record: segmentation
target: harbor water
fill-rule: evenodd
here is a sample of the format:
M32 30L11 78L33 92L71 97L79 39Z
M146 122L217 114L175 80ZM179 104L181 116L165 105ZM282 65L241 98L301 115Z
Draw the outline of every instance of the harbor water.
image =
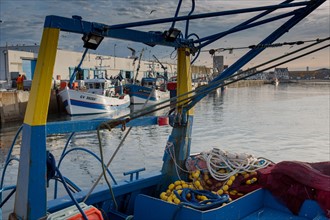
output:
M256 87L228 88L224 93L216 92L208 95L196 105L192 137L191 154L209 150L215 147L232 152L253 154L258 157L264 157L276 162L287 160L294 160L310 162L330 161L330 124L329 120L330 84L281 84L276 87L272 85L265 85ZM130 179L123 172L145 167L146 171L142 172L140 176L146 176L153 172L157 172L161 169L164 150L168 136L171 132L171 126L153 126L151 127L134 127L131 131L117 155L110 165L110 169L117 181ZM82 189L87 189L91 187L102 171L99 162L90 155L82 151L73 151L65 157L60 168L62 174L68 177ZM119 128L111 131L101 131L103 151L105 156L105 163L109 160L127 131L122 132ZM99 156L99 146L96 132L82 132L74 135L68 148L79 147L89 149ZM0 131L0 171L2 172L7 153L17 129L17 125L3 126ZM62 134L48 137L47 142L47 149L52 152L57 160L60 156L70 134ZM18 164L14 160L8 167L5 178L5 185L15 184ZM19 136L12 155L19 156L19 147L22 140ZM64 117L55 120L79 120L79 118ZM101 184L105 184L102 178Z

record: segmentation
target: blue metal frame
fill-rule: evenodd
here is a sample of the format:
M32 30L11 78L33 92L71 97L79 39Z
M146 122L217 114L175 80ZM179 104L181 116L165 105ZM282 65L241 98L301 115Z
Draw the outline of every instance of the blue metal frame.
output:
M144 43L151 46L160 45L174 47L178 47L183 44L188 45L189 43L184 40L172 42L166 41L163 35L163 33L158 31L154 32L145 32L134 30L126 29L124 28L120 29L116 29L111 26L99 23L83 21L83 20L75 18L68 18L57 16L47 16L44 27L54 28L58 28L62 31L67 31L67 32L84 34L85 33L94 33L100 35L104 37L116 38L118 39Z
M62 122L45 124L47 114L44 107L49 103L48 90L48 79L54 64L59 30L81 34L92 33L102 36L143 43L152 46L158 45L189 49L194 53L199 51L203 47L226 35L291 16L289 20L267 37L261 44L269 44L275 41L319 6L327 0L316 0L294 3L286 1L278 5L274 5L227 11L192 15L195 6L187 16L177 16L183 0L180 0L174 18L169 18L115 25L109 25L93 22L84 21L79 17L67 18L56 16L47 16L44 25L45 40L39 53L47 62L47 69L42 65L37 63L37 80L43 84L34 84L31 92L34 96L30 98L27 114L23 128L23 135L18 182L14 212L18 214L20 218L40 218L46 215L47 208L46 184L46 138L48 134L65 133L92 130L96 130L104 120ZM241 24L229 30L200 39L197 34L188 34L189 21L195 19L216 17L237 14L255 12L262 11L262 13ZM179 111L181 113L168 140L173 143L177 161L181 165L190 152L190 140L193 118L189 113L191 108L207 94L202 94L204 90L200 90L200 95L189 104ZM172 22L172 28L179 21L186 21L186 30L185 37L181 36L174 41L167 41L163 32L158 31L148 32L133 30L127 28ZM228 77L264 50L259 48L250 51L224 72L212 81L216 81ZM170 161L169 157L165 154L163 171L165 171L169 181L176 177L175 168L176 164ZM132 120L126 126L143 126L157 123L157 117ZM266 19L257 21L260 18L278 9L296 8L296 10ZM94 194L89 201L91 203L110 198L105 198L103 191ZM57 208L73 203L71 201L58 200ZM139 184L151 184L147 181L138 180L138 184L131 186L138 187L146 187ZM131 189L125 186L116 188L126 192ZM187 39L191 36L197 36L197 40ZM212 84L212 88L216 88L217 84ZM37 115L34 107L35 103L37 108ZM34 102L42 99L42 103ZM45 177L37 181L37 177ZM51 47L51 52L46 51ZM43 92L48 94L40 94Z
M221 79L223 79L232 75L247 63L263 51L265 48L260 47L260 48L250 50L250 51L232 65L222 73L216 77L212 80L210 88L203 89L199 92L202 94L192 101L187 107L187 110L191 108L204 97L208 94L202 92L208 89L212 89L217 87L221 83ZM315 1L308 7L299 10L294 13L294 16L277 29L260 43L261 45L270 44L275 41L287 32L298 23L324 2L326 0L321 0L319 1ZM220 83L214 83L218 81Z
M98 126L105 121L107 121L111 119L103 118L97 118L99 119L91 120L67 121L57 122L52 122L48 123L46 127L46 131L47 135L54 134L67 133L76 132L89 131L93 131L97 130ZM156 116L146 116L142 118L138 118L128 122L126 125L127 127L142 126L157 125L157 121L158 117Z
M29 164L29 167L25 167L25 169L19 169L18 177L17 182L22 184L23 183L27 184L27 189L22 186L17 188L16 192L14 213L27 213L28 216L20 216L20 218L27 219L33 217L40 216L40 213L44 213L46 215L47 208L46 181L46 145L41 143L46 143L46 130L44 125L36 126L32 126L25 124L23 126L23 130L25 134L22 139L22 146L31 146L29 147L21 147L20 160L20 166L25 164ZM45 177L37 181L33 181L35 178L32 177ZM30 207L38 207L38 209L33 209L25 210ZM38 204L35 204L35 199L33 198L37 198ZM27 183L26 180L30 180Z
M247 13L261 11L269 10L273 10L285 8L289 8L308 5L311 2L300 2L296 3L286 4L283 3L278 5L274 5L257 7L242 9L232 10L219 12L207 13L191 15L183 16L177 16L169 18L157 19L145 21L128 23L108 26L112 29L111 30L142 26L158 24L172 22L191 20L206 18L216 17L229 15Z

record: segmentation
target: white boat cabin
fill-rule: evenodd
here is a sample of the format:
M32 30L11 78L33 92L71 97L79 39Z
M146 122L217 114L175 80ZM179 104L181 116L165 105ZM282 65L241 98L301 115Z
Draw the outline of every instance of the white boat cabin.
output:
M84 83L88 93L103 95L108 96L113 96L116 94L115 87L112 82L111 80L103 79L86 79L88 80L84 80Z

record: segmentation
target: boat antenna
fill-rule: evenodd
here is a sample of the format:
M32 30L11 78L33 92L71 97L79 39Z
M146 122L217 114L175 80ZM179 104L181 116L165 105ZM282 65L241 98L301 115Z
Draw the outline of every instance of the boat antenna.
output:
M142 50L140 54L137 68L135 78L134 79L134 83L133 81L134 85L137 81L137 79L140 67L141 58L144 51L144 48L142 48Z
M161 67L164 71L164 76L166 79L167 80L168 80L167 69L168 68L164 66L158 59L154 54L153 56L157 62L161 65Z

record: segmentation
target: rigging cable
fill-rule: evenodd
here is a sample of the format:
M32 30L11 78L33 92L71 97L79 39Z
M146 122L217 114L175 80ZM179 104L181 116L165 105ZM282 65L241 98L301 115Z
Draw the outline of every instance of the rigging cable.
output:
M131 120L141 116L143 116L171 106L171 104L164 105L165 103L173 101L176 103L183 103L180 105L185 105L194 98L200 95L205 94L220 87L228 85L233 83L260 73L275 67L297 59L323 49L329 46L329 45L322 47L293 58L280 63L274 65L243 77L224 84L220 84L225 81L244 74L249 71L244 71L240 73L234 74L223 79L212 82L207 85L207 86L200 89L198 88L189 92L183 94L179 96L168 99L154 105L150 106L145 109L135 112L135 117L130 118ZM323 42L330 39L329 37L310 45L304 47L289 53L283 55L279 57L263 63L256 66L252 67L252 70L263 66L269 64L278 60L294 54ZM178 99L193 93L195 93L195 95L185 98L184 98L177 102ZM117 119L123 119L123 118L131 116L131 114L127 114ZM161 106L162 107L154 108L157 106ZM185 104L184 101L188 101ZM215 87L215 85L219 85Z
M107 179L105 170L103 165L104 165L103 153L101 140L100 137L100 128L103 128L101 127L106 126L110 131L111 129L111 124L107 123L109 122L105 122L100 124L97 130L98 139L99 143L101 159L102 167L103 167L102 172L85 197L83 201L84 202L87 200L99 182L102 176L104 176L107 182L111 194L117 210L118 208L116 201L115 196L112 189L111 185ZM128 135L133 127L130 127L119 144L112 156L108 162L106 166L106 168L108 168L116 155L126 139ZM153 92L153 91L149 94L149 95L142 108L142 109L146 106L150 99ZM152 89L154 90L155 88Z
M255 73L250 74L245 77L237 79L231 82L225 83L227 84L222 84L220 83L224 83L225 80L233 79L233 78L244 74L249 71L243 71L243 72L231 75L223 79L212 82L207 85L207 87L204 87L200 89L197 89L191 92L199 93L194 96L189 98L191 98L192 99L197 96L203 94L205 94L220 87L225 86L230 84L257 74L283 64L302 57L317 51L325 48L326 47L322 47L313 51L291 59L281 63L272 66L264 69ZM271 63L301 51L330 39L330 37L326 38L318 41L317 42L299 49L289 53L283 55L279 57L263 63L253 67L250 69L255 69ZM219 84L218 86L214 87L212 86ZM186 104L188 103L183 103Z
M297 59L315 52L330 46L330 44L327 45L322 47L321 47L301 55L282 62L278 64L276 64L270 67L268 67L264 69L240 78L224 84L218 85L216 88L218 88L222 86L231 84L237 81L250 77L266 70L268 70L277 66L291 61ZM206 93L215 89L215 88L207 88L206 90L202 91L197 95L191 96L179 101L182 102L188 100L186 103L181 104L181 106L187 104L200 94ZM264 63L257 66L262 66L275 61L284 57L288 56L301 50L302 50L315 45L310 45L306 47L296 51L289 54L286 54L280 57ZM142 114L131 117L130 120L137 118L150 113L161 109L165 107L164 106L159 108L155 110L150 111L144 114L142 110L141 113ZM173 156L170 151L170 156L171 156L175 164L176 168L178 168L184 171L181 167L177 165L176 161L174 160ZM212 82L211 84L220 83L218 82ZM176 170L178 176L179 178L178 170ZM171 104L167 105L165 106L167 107L171 105ZM123 118L126 116L123 116L118 119ZM241 76L242 73L237 74ZM223 82L225 81L223 80L219 80ZM128 116L130 115L134 115L132 114L128 114ZM110 127L111 126L107 124L107 126L109 126ZM229 77L227 78L231 78L233 77ZM185 95L184 94L183 95L179 95L181 96ZM217 178L216 176L213 177ZM177 96L176 99L178 98Z
M253 73L227 83L224 83L225 80L228 80L234 77L239 76L246 73L248 71L243 71L243 72L226 77L226 78L209 83L207 86L200 89L196 89L191 91L158 103L147 107L144 109L131 113L127 114L116 119L117 123L121 120L132 120L149 114L157 111L171 106L173 104L165 104L172 101L176 104L180 104L181 107L187 104L195 98L200 95L205 94L222 86L225 86L257 74L275 67L289 62L310 54L316 52L330 46L328 45L325 46L321 47L309 52L305 53L301 55L282 62ZM324 41L330 39L330 37L323 40L307 46L305 47L284 55L256 66L252 68L260 67L288 56L301 51ZM195 95L188 97L183 97L189 95L195 93ZM183 98L179 101L176 101L180 98ZM161 107L154 108L159 105ZM110 122L114 123L114 119Z
M113 199L113 200L116 210L118 210L118 205L116 201L115 197L111 184L108 179L106 173L104 164L104 160L102 146L101 138L100 133L100 125L97 130L98 144L99 144L100 156L102 163L102 172L105 180L107 184L111 195ZM110 130L108 131L111 131L111 127L107 124L103 124Z
M226 84L221 84L219 83L224 83L225 80L228 80L234 78L234 77L242 75L248 72L249 70L244 71L240 73L234 74L222 79L214 81L210 83L205 87L202 88L203 92L199 92L199 94L197 95L205 94L222 86L225 86L243 79L245 79L254 75L258 74L275 67L286 63L297 59L310 54L316 52L325 48L329 46L325 46L299 56L293 58L288 60L281 63L276 64L270 67L260 70L255 73L250 74L245 77L240 78ZM251 69L255 69L268 64L296 53L323 42L330 39L330 37L323 39L313 44L304 47L276 58L258 65L251 68ZM214 87L213 86L217 84L219 84L218 86Z
M305 43L314 42L321 42L325 40L327 38L321 39L318 38L314 40L296 41L279 43L267 44L260 44L247 46L237 47L219 48L207 50L201 50L201 52L208 52L212 55L214 55L215 52L222 52L227 50L231 53L234 50L249 49L268 48L272 48L284 46L288 45L291 46L297 45L301 45Z

